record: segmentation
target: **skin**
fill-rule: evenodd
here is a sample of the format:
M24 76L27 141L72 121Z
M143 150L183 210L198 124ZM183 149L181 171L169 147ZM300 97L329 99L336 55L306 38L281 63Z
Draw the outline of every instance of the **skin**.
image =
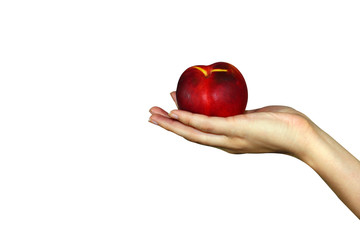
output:
M319 174L319 175L354 214L360 219L360 162L344 148L331 137L317 126L304 114L289 107L283 106L268 106L263 108L248 111L244 114L226 118L218 117L211 117L180 110L174 110L169 113L158 107L154 107L150 109L151 116L149 121L192 142L218 148L227 152L236 154L249 153L281 153L293 156L303 161ZM172 91L171 96L176 104L176 93Z

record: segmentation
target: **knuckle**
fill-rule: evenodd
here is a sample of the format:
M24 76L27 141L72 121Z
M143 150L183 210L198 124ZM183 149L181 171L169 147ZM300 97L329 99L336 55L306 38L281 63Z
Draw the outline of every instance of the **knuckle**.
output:
M193 115L189 117L185 123L187 125L191 126L204 132L211 132L214 130L214 126L202 116L199 116Z
M188 117L185 122L186 125L192 126L196 124L196 121L194 117L192 116L194 115L192 115Z
M247 144L245 140L240 138L230 137L229 138L229 145L231 149L236 149L238 151L242 152L246 150Z
M205 132L214 132L214 126L208 123L203 122L200 127L202 131L203 130Z
M185 139L191 142L199 144L206 144L206 141L203 136L197 135L193 135L191 136L184 136Z
M206 145L212 145L210 144L210 140L209 136L208 136L205 134L199 134L197 139L197 143L203 144Z
M226 122L225 123L227 127L226 130L227 128L226 134L232 137L233 137L237 136L239 131L239 123L236 117L234 116L232 117L230 117L226 118Z

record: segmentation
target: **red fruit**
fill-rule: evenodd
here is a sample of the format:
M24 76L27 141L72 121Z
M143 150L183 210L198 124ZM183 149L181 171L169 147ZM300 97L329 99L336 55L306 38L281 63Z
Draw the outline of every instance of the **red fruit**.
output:
M199 65L188 68L180 77L177 87L176 96L179 109L210 116L226 117L244 113L247 104L248 96L247 87L244 78L238 69L234 66L228 63L222 62L218 62L208 66Z

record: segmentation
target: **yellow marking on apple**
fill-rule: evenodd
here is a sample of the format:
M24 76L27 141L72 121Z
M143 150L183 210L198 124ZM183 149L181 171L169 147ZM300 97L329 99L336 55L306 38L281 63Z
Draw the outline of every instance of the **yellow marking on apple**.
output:
M200 67L197 66L193 67L201 71L205 76L206 78L208 75L208 74L206 70Z
M197 69L202 72L205 76L206 77L208 76L208 72L204 69L200 67L196 66L193 67L196 69ZM211 73L214 72L228 72L228 70L226 69L213 69L212 68Z
M228 70L226 69L212 69L211 72L228 72Z

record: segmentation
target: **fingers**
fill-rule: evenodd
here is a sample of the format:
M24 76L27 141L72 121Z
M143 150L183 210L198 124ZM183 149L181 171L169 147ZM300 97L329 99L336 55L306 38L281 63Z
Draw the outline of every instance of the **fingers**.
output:
M153 107L148 111L152 114L156 114L164 116L164 117L168 117L168 113L162 109L158 107Z
M186 111L178 110L174 110L169 114L161 108L157 107L150 108L150 113L162 116L168 118L170 117L181 122L186 125L196 129L203 132L221 135L230 135L233 131L233 126L227 118L215 117L209 117L204 115L198 114L194 114ZM175 103L177 104L176 96L176 92L174 91L170 93L170 94Z
M199 114L195 114L187 111L177 110L172 110L169 115L170 117L179 121L186 125L201 131L207 133L222 135L231 135L233 127L232 121L231 123L228 118L216 117L209 117L205 115Z
M227 137L223 135L219 135L203 132L190 126L186 125L179 121L160 114L154 114L150 117L149 121L156 124L165 129L185 138L186 139L192 142L198 143L204 145L212 146L217 147L226 147L228 141Z
M190 141L201 144L221 148L227 148L229 143L229 135L233 130L233 121L229 121L229 118L211 117L199 114L194 114L186 111L178 110L173 110L170 114L158 107L154 107L150 109L151 116L149 121L165 129L183 137ZM171 92L170 94L176 105L177 103L176 96L176 92Z

